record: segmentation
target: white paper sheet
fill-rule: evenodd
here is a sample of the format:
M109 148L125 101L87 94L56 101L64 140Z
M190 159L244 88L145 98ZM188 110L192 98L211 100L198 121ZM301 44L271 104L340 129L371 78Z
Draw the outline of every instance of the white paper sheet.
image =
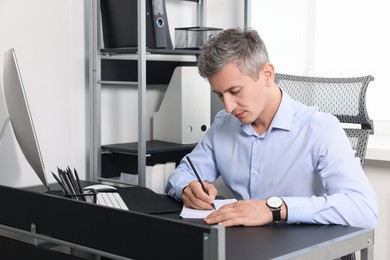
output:
M197 209L189 208L184 205L181 212L180 217L185 218L204 218L214 211L215 210L201 210ZM221 200L216 200L215 199L214 204L217 210L218 209L224 205L227 204L232 203L238 201L235 199L223 199Z

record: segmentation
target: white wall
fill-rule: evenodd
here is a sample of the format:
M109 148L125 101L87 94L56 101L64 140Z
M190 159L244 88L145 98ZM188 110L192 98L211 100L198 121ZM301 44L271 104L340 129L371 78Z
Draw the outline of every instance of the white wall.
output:
M84 2L73 0L38 0L34 1L24 0L0 0L0 7L0 72L0 76L2 80L3 62L3 53L10 48L15 49L24 83L25 88L46 168L48 172L55 171L57 166L62 167L68 166L77 168L81 175L85 176L86 166L86 109L85 105L86 87L86 63L84 31ZM24 186L40 183L21 153L11 131L7 129L6 135L0 147L0 183L13 186ZM0 79L0 129L7 115L4 101L2 81ZM49 174L49 181L54 181Z

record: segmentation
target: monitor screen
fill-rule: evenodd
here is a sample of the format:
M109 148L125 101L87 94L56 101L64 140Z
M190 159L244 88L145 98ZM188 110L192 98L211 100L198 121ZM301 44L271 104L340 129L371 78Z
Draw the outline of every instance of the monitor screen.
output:
M4 55L3 81L5 98L9 116L15 136L22 151L25 157L44 185L49 189L49 187L41 154L30 111L21 76L14 49L9 49Z

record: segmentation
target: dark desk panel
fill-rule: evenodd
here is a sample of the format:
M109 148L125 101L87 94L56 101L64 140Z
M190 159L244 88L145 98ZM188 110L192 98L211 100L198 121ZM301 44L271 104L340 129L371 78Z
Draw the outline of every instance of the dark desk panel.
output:
M41 260L75 260L80 258L67 254L62 253L42 247L37 246L27 243L8 238L0 236L0 259L12 260L13 259L18 260L22 259Z
M69 199L58 196L0 186L0 197L13 199L1 199L2 212L0 216L0 226L4 226L32 235L40 239L55 243L59 241L65 245L78 245L84 250L89 250L108 257L117 256L136 259L158 259L163 252L166 259L203 259L204 234L211 234L215 228L208 226L186 223L137 212L120 210ZM188 253L191 249L195 249L189 256ZM49 241L54 239L57 241Z
M75 243L115 254L138 259L153 259L160 257L172 259L203 259L204 240L202 235L210 233L211 227L199 219L181 219L178 212L153 215L112 209L34 192L27 193L19 190L0 186L0 194L2 198L12 197L13 201L2 202L3 209L14 214L0 214L0 224L5 224L28 231L32 222L37 224L39 233ZM259 227L231 227L224 229L224 239L218 241L224 249L225 259L231 260L242 259L333 259L363 249L362 259L372 259L373 245L373 231L365 229L335 225L288 225L284 223L280 223ZM28 203L22 208L16 205L20 198ZM80 218L67 221L64 216L70 217L72 213ZM129 196L126 203L140 199L136 196Z

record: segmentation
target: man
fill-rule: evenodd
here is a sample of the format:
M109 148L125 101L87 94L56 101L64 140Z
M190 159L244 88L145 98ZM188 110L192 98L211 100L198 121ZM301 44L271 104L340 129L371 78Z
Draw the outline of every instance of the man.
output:
M266 47L255 30L228 29L211 38L203 48L199 57L198 66L200 75L208 79L212 89L224 104L225 110L218 113L213 124L200 142L189 155L204 184L208 194L203 191L187 160L183 159L181 163L169 178L166 190L169 195L183 202L186 206L198 209L210 209L217 194L216 188L210 183L221 175L228 188L232 191L238 201L220 208L204 219L206 223L227 226L243 225L248 226L264 225L272 222L333 224L337 224L369 228L375 228L377 224L377 198L365 175L337 118L330 114L318 112L315 107L309 107L293 100L274 83L275 70L269 60Z

